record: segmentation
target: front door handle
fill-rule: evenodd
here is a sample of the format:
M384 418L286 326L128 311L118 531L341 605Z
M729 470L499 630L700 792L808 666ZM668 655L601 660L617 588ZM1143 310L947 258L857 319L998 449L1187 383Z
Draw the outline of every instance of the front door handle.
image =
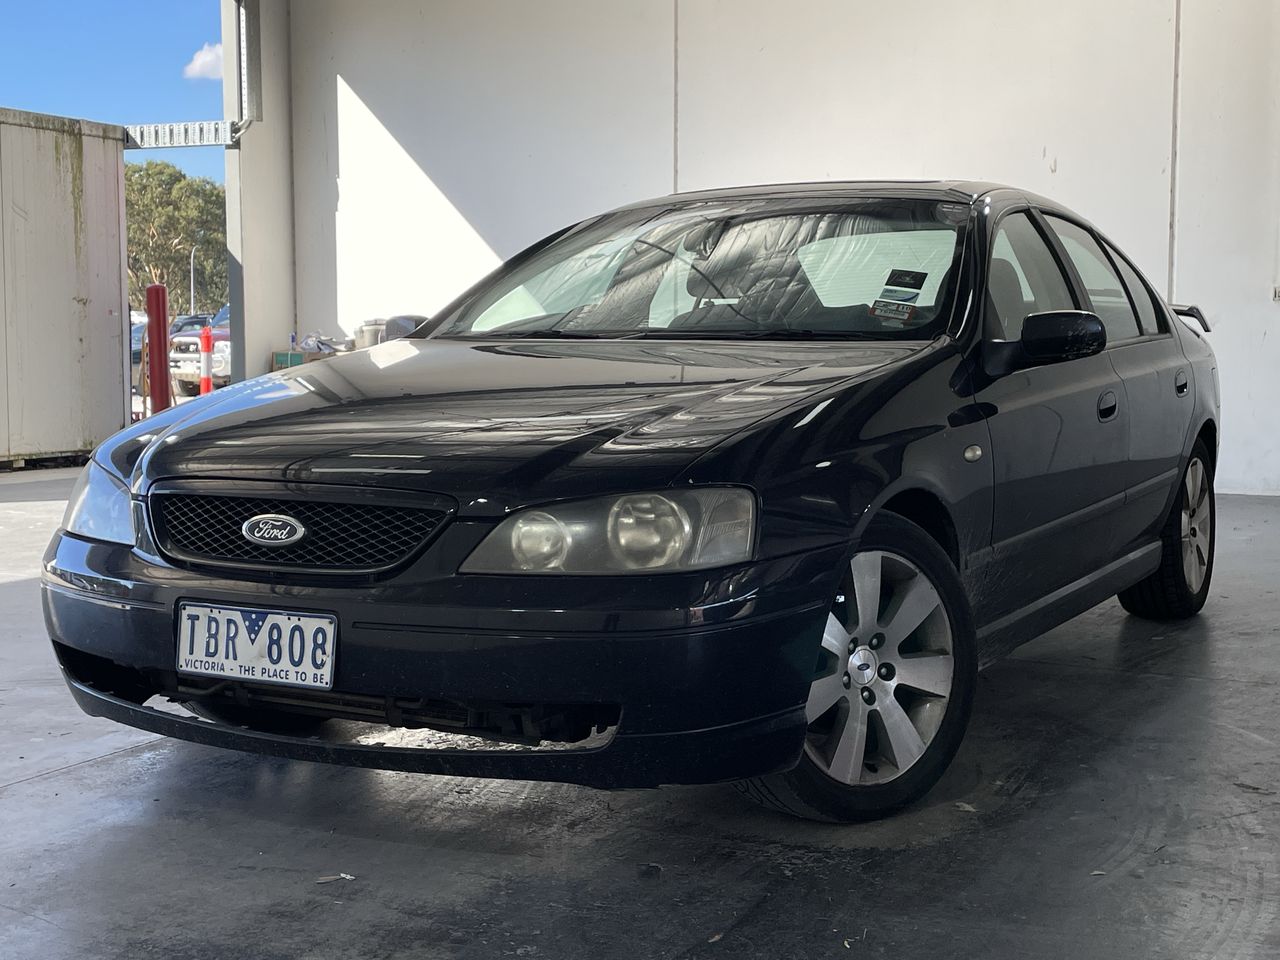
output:
M1105 422L1114 419L1118 411L1118 401L1116 395L1113 391L1106 391L1099 397L1098 404L1098 416L1100 421Z
M1178 397L1183 397L1187 395L1189 390L1189 381L1185 370L1179 370L1175 377L1175 392Z

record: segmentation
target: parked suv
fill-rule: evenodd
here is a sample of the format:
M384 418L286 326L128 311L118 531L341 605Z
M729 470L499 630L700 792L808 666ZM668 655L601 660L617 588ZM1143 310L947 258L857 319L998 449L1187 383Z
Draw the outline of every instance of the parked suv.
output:
M200 360L200 334L206 324L201 324L170 338L170 377L177 391L184 396L196 396L199 392L201 375ZM230 382L231 370L230 307L225 305L209 323L213 334L212 379L214 388L223 387Z

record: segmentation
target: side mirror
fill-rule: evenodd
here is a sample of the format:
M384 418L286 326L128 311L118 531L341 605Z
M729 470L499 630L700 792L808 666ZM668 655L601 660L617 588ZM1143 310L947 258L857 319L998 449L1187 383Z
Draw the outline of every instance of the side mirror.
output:
M393 340L402 338L410 334L422 324L428 320L426 316L406 315L397 315L386 320L383 329L383 341Z
M1031 314L1024 319L1020 341L988 341L984 346L984 366L991 377L1000 377L1021 369L1058 363L1096 355L1106 348L1106 330L1099 317L1090 312L1065 310Z
M1106 348L1106 329L1096 314L1080 311L1054 311L1030 315L1025 318L1021 336L1021 344L1026 355L1036 365L1049 364L1093 356Z

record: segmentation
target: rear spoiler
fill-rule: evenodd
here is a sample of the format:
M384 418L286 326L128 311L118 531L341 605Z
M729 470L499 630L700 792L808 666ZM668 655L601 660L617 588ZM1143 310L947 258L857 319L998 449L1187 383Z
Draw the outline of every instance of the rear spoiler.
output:
M1198 323L1205 333L1211 332L1210 326L1203 312L1200 307L1193 305L1184 305L1170 304L1170 309L1176 314L1182 317L1190 318L1198 322Z

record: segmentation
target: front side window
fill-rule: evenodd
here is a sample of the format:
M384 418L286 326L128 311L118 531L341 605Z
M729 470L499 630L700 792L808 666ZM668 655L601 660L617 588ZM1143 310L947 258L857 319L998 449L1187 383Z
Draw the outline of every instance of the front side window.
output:
M1057 235L1087 290L1094 309L1106 329L1108 343L1134 338L1141 335L1137 317L1121 280L1106 255L1091 234L1074 223L1055 217L1047 217L1049 222Z
M572 231L481 288L440 324L436 336L487 338L557 336L600 337L932 339L948 324L970 206L939 201L866 199L839 202L751 201L732 206L693 205L625 212Z
M1006 340L1018 340L1021 336L1023 322L1029 314L1076 308L1069 286L1048 245L1027 213L1015 213L1005 217L1000 223L994 240L988 273L987 296L987 311L995 319L991 326L992 332Z

